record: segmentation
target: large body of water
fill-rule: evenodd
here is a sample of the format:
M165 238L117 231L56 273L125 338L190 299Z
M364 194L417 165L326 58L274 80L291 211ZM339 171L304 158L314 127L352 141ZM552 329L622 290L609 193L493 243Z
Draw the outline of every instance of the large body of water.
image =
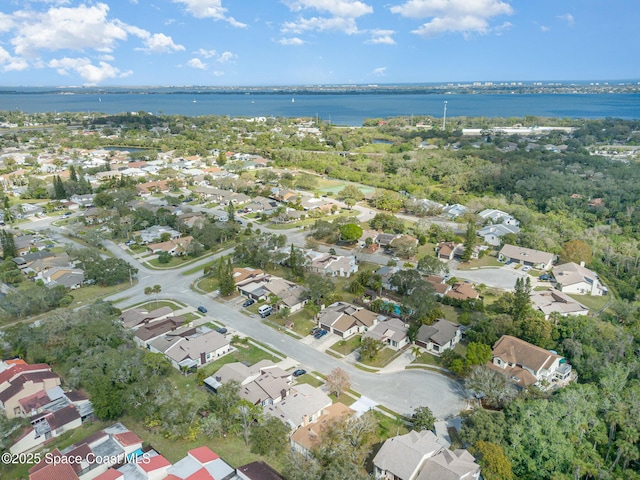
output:
M364 119L371 118L418 115L426 115L442 118L444 111L444 102L447 101L447 117L467 116L472 117L523 117L528 115L559 118L605 118L640 119L640 94L477 94L473 95L455 94L396 94L374 93L304 94L262 93L258 94L185 92L181 94L145 92L112 93L108 92L62 94L57 92L39 93L16 91L9 93L0 88L0 110L20 110L27 113L48 112L83 112L112 114L143 111L155 114L179 114L188 116L221 115L236 117L274 116L279 117L315 117L335 124L350 125L361 125Z

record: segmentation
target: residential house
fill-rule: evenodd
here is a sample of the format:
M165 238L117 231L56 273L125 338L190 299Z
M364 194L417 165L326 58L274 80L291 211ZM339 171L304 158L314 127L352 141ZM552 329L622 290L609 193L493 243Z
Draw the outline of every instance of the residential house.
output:
M452 205L447 205L442 208L442 215L452 220L457 218L462 215L463 215L469 211L465 206L458 204L454 204Z
M240 293L248 298L251 298L257 301L266 300L271 296L279 297L277 308L289 308L290 313L295 313L303 308L307 301L306 289L293 282L288 281L279 277L268 274L257 274L246 277L244 280L236 281L236 285Z
M68 199L73 203L85 208L93 207L94 205L95 194L86 194L82 195L74 194Z
M403 435L395 436L385 441L373 460L374 468L373 474L375 479L394 480L478 480L480 476L480 466L476 463L475 459L467 450L461 449L452 451L442 445L431 430L414 431Z
M99 431L77 443L62 450L56 448L29 470L29 480L93 480L112 466L123 463L127 457L142 448L142 440L119 422L109 427Z
M462 254L463 246L454 242L439 242L436 247L436 254L439 259L447 261L452 260L456 255L458 256Z
M527 248L508 244L505 244L500 251L498 257L499 261L509 263L518 263L522 265L533 267L544 271L551 269L553 263L555 259L555 255L554 254Z
M396 290L397 288L391 285L390 281L394 274L400 271L402 267L396 266L382 266L374 273L379 276L380 276L381 282L382 287L387 290Z
M153 243L147 244L147 249L153 253L156 254L164 252L174 256L181 256L186 254L190 245L194 239L191 235L185 237L172 239L165 242Z
M254 462L241 466L236 469L236 475L241 480L284 480L284 478L274 469L268 464L263 461L254 461Z
M399 238L403 235L399 234L380 233L376 236L375 241L378 246L384 249L388 248L391 244L396 238Z
M391 319L378 323L363 334L362 339L371 338L381 341L384 345L394 350L398 350L409 344L408 329L403 321L392 317Z
M308 457L313 448L319 445L320 440L323 430L335 422L345 421L354 415L355 411L340 402L337 402L324 409L323 414L315 421L297 429L290 437L290 444L292 450Z
M149 350L155 353L163 353L175 368L179 370L183 368L191 369L200 367L232 351L229 340L224 335L205 327L185 327L170 332L148 343Z
M24 417L30 415L30 410L25 411L20 403L23 400L41 392L42 396L47 391L62 384L59 376L51 371L51 367L46 364L28 364L21 362L19 363L9 363L6 369L0 373L0 406L4 411L7 418Z
M600 283L599 279L596 273L585 267L584 263L578 264L570 262L561 265L553 266L552 271L558 290L567 293L586 295L605 295L609 292L606 287Z
M519 226L519 221L509 214L500 210L492 209L486 209L478 213L478 216L488 223L493 224L501 224L513 226Z
M181 233L167 226L159 226L155 225L136 233L140 236L144 244L148 244L156 241L161 239L163 234L168 234L170 239L180 238L182 235Z
M70 430L80 427L82 424L82 417L75 405L71 404L54 411L48 410L43 414L37 415L30 419L30 425L18 438L10 448L11 453L16 454L26 452L34 449L44 444L47 440L57 437Z
M530 300L534 308L541 311L547 320L553 312L565 316L571 316L586 315L590 312L587 307L563 292L552 288L542 291L534 291L530 297Z
M503 224L492 224L484 227L477 231L477 235L483 239L484 243L494 246L499 246L502 242L502 237L508 234L516 234L520 231L519 226Z
M459 343L462 338L462 330L461 326L444 319L438 319L433 325L421 325L416 336L415 344L427 350L427 352L437 355L441 354L446 350L453 349Z
M104 472L97 476L94 480L160 480L168 478L167 470L171 467L171 463L163 456L152 450L144 451L144 454L126 462L121 466L117 466L111 467Z
M181 327L186 321L185 316L175 316L140 326L134 333L134 340L140 347L147 348L150 343L157 338L160 337Z
M333 255L326 253L312 252L310 253L315 254L307 268L310 272L322 274L329 276L337 276L347 278L358 271L358 266L356 258L354 255L349 256Z
M60 285L70 289L76 289L81 287L85 279L84 270L78 268L62 267L53 267L42 272L37 277L42 280L47 287L52 288Z
M442 297L451 290L451 285L448 284L445 277L434 275L428 275L426 279L434 288L434 293L440 297Z
M168 184L169 180L157 180L159 181L154 181L137 184L135 187L138 194L142 197L148 197L155 193L170 193L170 188Z
M173 311L170 307L166 306L165 307L161 307L151 311L138 308L134 308L127 310L121 314L119 318L125 328L135 329L141 326L152 322L161 320L170 315L173 316Z
M276 404L265 406L264 411L265 415L272 416L278 418L285 423L295 432L298 428L303 427L317 420L332 403L330 397L320 389L307 384L298 384L284 400Z
M444 296L450 298L462 301L470 300L474 300L479 298L479 294L474 288L473 284L464 282L465 283L455 283L450 290L447 291Z
M203 446L188 451L186 456L167 469L167 480L231 480L235 475L235 469L225 462L214 452L209 447Z
M365 332L374 326L379 322L385 321L386 317L375 313L363 308L344 302L336 302L320 312L318 316L318 326L343 338L347 338L358 333Z
M546 382L548 383L569 378L571 371L571 365L567 363L563 357L549 350L544 349L513 336L503 335L493 346L493 357L489 366L512 379L522 388Z

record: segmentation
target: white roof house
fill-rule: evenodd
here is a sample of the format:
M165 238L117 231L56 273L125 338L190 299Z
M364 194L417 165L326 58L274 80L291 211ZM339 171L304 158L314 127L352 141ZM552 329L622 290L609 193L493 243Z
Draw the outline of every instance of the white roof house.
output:
M503 224L508 225L519 226L519 221L509 214L500 210L494 209L486 209L478 213L478 216L485 220L493 224Z
M573 262L563 264L553 267L552 272L555 278L558 289L565 293L596 295L604 295L608 293L607 288L601 284L596 273L587 268L582 264L577 264Z

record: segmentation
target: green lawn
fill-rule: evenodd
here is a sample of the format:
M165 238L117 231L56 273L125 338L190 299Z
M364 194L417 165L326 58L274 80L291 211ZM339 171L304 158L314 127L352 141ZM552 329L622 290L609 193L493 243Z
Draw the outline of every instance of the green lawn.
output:
M154 301L156 300L139 305L135 307L148 310L153 310L164 307L169 307L173 311L178 310L182 308L182 306L173 301L165 300Z
M132 285L127 282L122 284L107 287L103 287L95 285L89 286L84 286L78 289L70 291L70 295L73 297L72 306L75 307L91 303L100 298L106 297L129 289ZM134 280L133 285L137 284Z
M316 327L316 323L310 318L308 313L303 308L303 310L287 317L280 317L276 315L272 315L268 317L270 321L280 326L284 327L286 322L293 322L293 328L292 330L301 336L307 336L314 327Z
M330 348L335 351L344 355L348 355L360 347L361 339L360 335L357 335L345 340L340 340L331 346Z
M488 254L483 257L479 259L472 260L468 262L462 263L458 266L458 270L468 270L476 268L487 267L493 267L498 268L505 265L498 261L496 257Z
M234 344L235 350L231 353L224 356L205 366L200 370L204 370L204 378L211 375L223 365L235 362L244 362L250 365L254 364L261 360L268 359L273 361L274 363L280 361L277 357L268 353L257 347L249 344L245 345L241 344Z
M312 386L317 388L324 384L324 382L323 381L316 378L312 375L308 373L298 378L295 381L296 384L308 384Z
M610 297L609 295L603 296L580 295L572 294L567 294L572 298L577 301L589 308L592 312L596 312L605 306L608 301L609 301Z
M388 364L396 355L400 355L403 351L395 351L389 348L384 347L378 354L376 358L372 361L365 361L361 360L360 362L365 365L372 367L381 368Z
M143 423L130 419L124 419L123 423L143 439L143 441L153 446L171 462L174 463L184 457L189 450L202 446L208 446L226 462L235 468L248 463L262 460L268 463L278 471L282 471L284 460L284 456L272 457L266 457L251 453L240 436L230 435L225 438L210 438L200 434L193 440L168 438L157 428L148 428Z

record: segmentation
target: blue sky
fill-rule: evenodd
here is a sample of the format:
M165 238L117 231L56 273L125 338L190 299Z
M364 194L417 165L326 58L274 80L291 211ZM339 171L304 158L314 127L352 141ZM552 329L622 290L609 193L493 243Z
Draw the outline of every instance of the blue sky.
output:
M640 4L634 0L333 0L2 0L0 4L0 86L122 85L228 85L232 86L261 85L371 84L479 81L588 80L640 80Z

